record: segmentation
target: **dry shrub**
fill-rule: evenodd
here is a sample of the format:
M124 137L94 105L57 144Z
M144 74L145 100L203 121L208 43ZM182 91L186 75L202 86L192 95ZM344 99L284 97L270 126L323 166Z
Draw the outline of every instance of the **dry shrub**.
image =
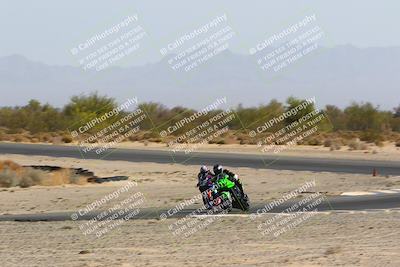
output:
M327 139L324 141L324 145L325 147L329 147L331 151L338 150L340 150L342 144L343 143L339 141L341 140L335 139Z
M49 186L53 186L67 184L78 184L82 185L87 183L87 177L80 176L74 173L72 170L68 169L62 169L48 173L46 177L45 177L41 180L40 185Z
M52 142L53 137L52 136L50 133L39 133L35 136L41 141L39 142Z
M224 139L222 138L215 138L217 139L212 139L208 141L208 144L226 144Z
M0 187L12 187L19 186L24 188L36 185L52 186L56 185L69 184L77 184L81 185L87 183L87 177L81 176L76 174L72 170L68 169L61 169L53 172L49 172L26 167L25 168L11 161L0 161Z
M369 143L375 143L384 141L384 138L382 134L377 132L369 131L365 131L360 134L360 140Z
M253 139L251 138L250 138L248 134L244 133L239 133L241 134L238 134L236 138L240 145L241 144L248 144L251 142L249 141Z
M83 176L81 176L71 172L70 176L69 177L69 182L70 184L74 184L83 185L88 183L88 178Z
M34 185L39 184L45 175L45 172L36 170L29 168L24 168L17 164L11 161L7 160L7 161L0 162L0 187L12 187L16 186L27 187Z
M23 168L18 164L10 160L6 160L4 161L0 161L0 170L7 169L8 169L15 172L22 172Z
M34 143L38 143L40 140L38 138L32 137L34 138L31 138L30 142Z
M374 144L379 147L383 147L384 145L384 144L381 140L378 140L374 141Z
M357 132L347 131L338 131L338 134L341 138L349 140L352 140L356 138L359 138L359 134Z
M150 137L149 142L161 143L162 141L162 139L160 138L151 138Z
M4 170L0 171L0 186L3 187L13 187L18 185L19 181L16 172L12 171L9 169L2 169Z
M348 145L350 150L367 150L368 148L368 147L365 143L361 142L356 139L357 140L354 140L350 141Z
M324 147L329 147L331 151L338 150L342 147L342 143L340 139L326 139L324 142Z
M71 143L73 140L71 136L66 135L62 137L61 140L63 143Z
M36 170L35 169L27 168L20 178L19 185L20 187L24 188L36 185L42 185L43 181L46 179L47 175L44 171Z
M396 147L400 147L400 140L398 140L395 144Z
M306 141L305 139L303 143L304 145L317 146L321 146L323 143L320 137L316 136L318 137L314 137L308 138Z
M58 181L58 185L65 184L75 184L82 185L87 184L87 177L76 174L75 172L69 169L62 169L53 173L53 184Z
M11 135L13 136L13 141L16 142L29 142L30 140L29 138L21 134L15 134Z
M228 137L224 139L225 144L237 144L238 143L236 139L232 137L233 138Z
M331 147L333 143L333 140L331 139L327 139L325 140L324 141L324 147Z
M11 141L12 142L14 140L12 136L8 134L5 134L1 135L1 141Z
M341 149L341 145L338 143L334 143L330 146L330 150L332 151L336 150L340 150Z
M138 141L139 141L139 136L136 134L132 134L134 135L130 135L128 138L128 140L133 142Z

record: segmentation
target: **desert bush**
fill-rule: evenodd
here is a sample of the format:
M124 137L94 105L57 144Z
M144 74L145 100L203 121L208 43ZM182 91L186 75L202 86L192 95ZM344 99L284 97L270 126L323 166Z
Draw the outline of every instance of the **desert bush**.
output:
M239 133L236 138L240 145L241 144L249 144L250 139L251 139L247 133Z
M160 138L150 138L149 140L150 142L161 143L162 141L162 139Z
M74 173L70 172L69 177L69 183L72 184L83 184L87 183L87 178L80 176Z
M51 142L53 138L50 133L41 133L37 135L40 141L43 142Z
M374 131L365 131L360 134L360 140L369 143L380 142L384 141L384 138L382 134L378 132Z
M14 137L14 142L22 142L27 140L23 137L23 136L19 134L15 134Z
M374 141L374 144L379 147L383 147L384 145L384 144L381 140L378 140Z
M25 188L35 185L35 184L31 178L32 177L26 176L25 175L21 177L18 184L21 188Z
M2 169L4 170L0 171L0 186L3 187L13 187L18 185L19 184L19 180L17 176L16 172L13 171L9 169Z
M351 131L339 131L337 132L338 134L343 140L345 143L345 140L350 140L350 141L356 138L359 138L359 134L357 132ZM348 143L347 141L346 144Z
M37 169L30 168L21 166L11 161L0 161L0 187L12 187L19 186L25 188L36 185L43 185L47 186L67 184L85 184L87 181L87 177L82 176L78 175L74 172L69 169L61 169L53 172L49 172Z
M322 140L320 139L322 138L316 137L312 137L308 139L303 142L303 144L313 146L319 146L323 144Z
M332 151L336 150L340 150L341 149L341 145L338 143L334 143L330 146L330 150Z
M42 182L46 179L47 173L41 170L37 170L32 168L26 168L24 172L23 176L28 178L32 181L34 185L38 185L43 183Z
M350 141L348 145L350 150L367 150L368 148L368 147L365 143L358 141L360 140L355 139L355 140Z
M333 140L331 139L325 139L324 142L324 147L331 147L332 143L333 145Z
M227 142L223 139L218 139L220 140L216 140L216 144L222 145L220 144L226 144Z
M138 141L139 141L139 136L135 134L131 135L128 137L128 140L133 142Z
M41 184L43 180L46 176L46 173L42 171L29 168L24 169L24 168L14 163L10 162L6 162L4 166L3 162L3 169L0 174L0 187L12 187L19 186L23 188Z
M81 124L95 117L100 116L116 107L117 103L115 99L93 93L86 96L74 96L64 107L59 109L32 99L26 106L0 108L0 140L20 142L59 142L70 143L74 140L68 137L67 128L77 124ZM331 147L323 141L328 138L332 139L341 138L349 141L344 143L350 143L352 139L359 137L363 142L380 144L384 141L397 141L400 137L394 135L400 133L400 106L393 111L383 111L369 103L354 103L342 110L336 106L328 105L321 112L328 118L330 123L324 120L318 124L319 136L320 140L310 138L300 143L312 145L322 145ZM233 109L236 115L235 119L227 124L232 131L222 137L227 143L231 143L232 136L241 144L253 144L259 141L251 138L246 133L267 121L301 104L305 100L289 97L285 103L281 103L276 100L272 100L268 103L255 107L244 107L240 105ZM158 132L153 130L154 125L172 125L178 121L195 113L196 110L178 106L170 108L158 103L140 103L138 107L145 111L149 117L140 124L142 131L126 139L134 141L152 140L158 142L160 137ZM171 135L175 137L183 134L187 131L208 120L223 110L214 110L179 129ZM274 132L292 123L315 109L314 105L310 105L294 116L289 117L268 130ZM90 135L114 123L124 116L124 112L93 128L86 134ZM162 138L161 142L168 142L167 138ZM260 138L266 137L262 134L256 137Z
M10 160L6 160L4 161L0 161L0 170L9 169L11 170L19 173L20 172L23 170L21 166L18 164Z
M346 129L350 130L363 131L381 131L390 128L390 119L391 115L390 112L382 112L377 109L379 108L374 106L370 103L359 104L357 103L353 103L343 111L346 116Z
M329 147L331 151L338 150L341 148L341 144L343 144L337 139L326 139L324 142L324 146L327 147Z
M157 132L153 131L148 131L150 132L145 132L143 136L144 139L159 138L159 134Z
M395 144L396 147L400 147L400 140L398 140Z
M65 135L61 138L61 141L64 143L71 143L73 140L71 136Z

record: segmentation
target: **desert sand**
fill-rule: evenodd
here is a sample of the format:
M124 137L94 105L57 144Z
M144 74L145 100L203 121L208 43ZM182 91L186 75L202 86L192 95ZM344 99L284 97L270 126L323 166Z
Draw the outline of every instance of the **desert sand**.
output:
M295 228L277 237L261 236L257 229L257 222L246 218L224 218L209 225L206 230L195 233L189 237L173 236L168 229L168 224L174 221L141 220L129 221L98 239L90 239L83 235L75 222L46 222L28 223L6 222L0 223L1 248L0 255L3 266L119 266L123 267L136 266L281 266L400 266L400 240L400 214L396 212L390 213L380 212L368 214L322 214L314 216Z
M205 227L188 236L172 233L171 224L178 223L178 219L156 220L137 220L125 221L100 237L85 235L81 229L82 221L48 222L0 222L1 247L0 252L1 266L181 266L219 265L224 266L400 266L400 260L400 214L399 210L384 210L371 212L328 212L318 213L278 236L270 234L263 236L258 229L259 224L274 215L269 214L253 220L246 215L240 216L216 217ZM199 166L187 166L176 164L134 163L130 162L15 155L3 155L0 160L12 160L22 165L53 165L65 167L82 167L92 171L99 176L127 175L130 181L126 181L98 184L54 186L35 186L28 188L4 188L0 190L1 214L16 214L67 211L76 211L132 182L138 182L135 191L144 193L145 200L140 207L154 207L169 208L198 194L195 184ZM316 187L309 190L329 195L337 195L343 192L400 188L400 177L388 177L365 175L285 171L241 168L229 168L239 175L253 203L263 203L277 198L309 181L316 180ZM113 203L106 203L103 208L109 207ZM198 201L194 206L201 206Z
M84 168L91 170L98 176L105 176L122 175L129 176L130 181L134 181L138 183L134 190L143 193L146 199L141 207L171 207L186 199L191 199L199 193L196 186L199 166L188 166L177 164L136 163L131 162L48 157L40 156L6 155L0 155L0 160L10 159L21 165L52 165L65 167ZM400 177L387 177L357 174L319 173L304 171L287 171L245 168L233 168L226 166L232 171L238 174L243 183L245 188L253 203L263 203L275 198L279 198L285 193L292 191L306 182L315 180L316 186L309 191L320 192L329 195L338 195L344 192L363 191L400 188ZM58 211L73 211L100 199L105 195L113 192L124 186L127 181L100 184L49 186L35 186L28 188L21 188L17 187L0 189L0 200L1 204L0 214L13 214Z

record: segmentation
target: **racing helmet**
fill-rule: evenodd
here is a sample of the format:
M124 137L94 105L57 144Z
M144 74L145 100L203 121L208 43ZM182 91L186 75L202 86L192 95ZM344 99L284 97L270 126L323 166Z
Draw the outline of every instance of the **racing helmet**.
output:
M204 165L202 167L201 165L200 172L200 173L204 173L208 172L208 167Z
M223 167L219 164L217 164L213 166L213 170L215 175L218 175L222 173L223 169Z

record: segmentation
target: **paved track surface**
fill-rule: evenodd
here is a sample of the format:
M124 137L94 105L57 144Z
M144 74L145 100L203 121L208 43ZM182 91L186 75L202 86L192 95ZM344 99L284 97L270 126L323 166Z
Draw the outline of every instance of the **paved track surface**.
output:
M328 211L361 211L384 210L400 209L400 193L396 194L385 194L377 196L355 196L350 197L346 196L330 197L325 198L317 207L319 212ZM78 211L73 212L60 212L35 214L3 215L0 216L0 221L19 221L23 222L46 221L64 221L69 220L76 215ZM161 214L165 214L169 218L182 218L192 213L196 209L185 209L174 214L173 213L173 206L171 209L151 208L145 208L141 209L139 214L130 219L160 219ZM262 213L266 204L256 204L251 207L250 212L244 212L234 209L230 214L245 214L249 215L253 214ZM287 201L267 212L270 213L276 213L281 212L288 208L293 206L294 202L293 200L291 201ZM77 220L89 220L102 213L102 210L81 216L77 216ZM205 214L204 212L200 212L199 215ZM299 198L294 201L299 201Z
M325 172L350 173L371 174L375 167L380 175L400 175L400 162L373 161L363 160L337 159L324 159L318 158L265 155L240 154L232 153L216 153L198 152L187 155L183 153L174 153L169 151L153 150L121 149L112 149L106 154L98 155L94 152L88 153L81 152L78 147L47 145L15 144L5 143L0 143L0 154L11 154L38 155L56 157L65 157L95 159L114 160L137 162L172 163L178 163L190 165L211 165L218 163L226 166L284 170Z

